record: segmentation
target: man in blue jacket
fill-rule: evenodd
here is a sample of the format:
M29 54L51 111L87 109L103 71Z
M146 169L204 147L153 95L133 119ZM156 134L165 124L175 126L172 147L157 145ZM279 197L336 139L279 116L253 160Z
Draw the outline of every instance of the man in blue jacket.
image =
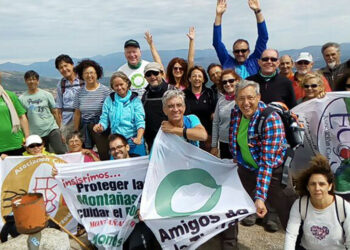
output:
M234 58L229 54L225 46L222 41L221 26L222 20L222 16L226 10L227 6L226 0L218 0L216 10L216 16L214 25L213 40L213 45L215 49L220 62L224 69L231 68L233 69L244 79L251 75L258 73L259 67L258 60L261 56L262 52L266 49L266 45L268 40L268 34L266 24L263 15L261 11L260 4L259 0L248 0L249 7L254 11L256 18L257 22L258 34L258 38L255 47L254 52L249 56L250 52L249 45L248 41L241 39L236 40L233 45L233 52Z

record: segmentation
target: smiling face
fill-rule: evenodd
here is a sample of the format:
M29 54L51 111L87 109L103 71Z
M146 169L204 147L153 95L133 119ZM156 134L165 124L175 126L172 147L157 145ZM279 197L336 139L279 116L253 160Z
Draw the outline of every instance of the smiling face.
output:
M74 69L74 65L66 62L62 60L59 64L58 67L58 69L62 76L67 79L72 79L70 78L75 77Z
M34 77L30 77L26 79L25 80L25 81L27 85L29 92L36 92L37 88L38 90L39 80Z
M163 75L161 72L157 71L150 70L145 73L145 77L147 81L152 87L156 87L160 85L162 83L162 79Z
M173 76L176 78L181 78L183 76L184 72L184 70L181 64L177 63L175 63L172 69Z
M223 70L218 66L216 66L212 67L209 71L209 76L211 81L216 85L218 85L220 82L221 78L221 74Z
M202 86L204 82L204 78L203 74L200 70L196 69L194 69L191 73L190 80L189 78L192 87L194 88L198 88L202 87Z
M314 63L306 60L301 60L297 62L296 63L296 67L298 74L303 75L304 75L312 71L312 66L313 68Z
M239 90L236 94L236 101L238 106L245 118L249 119L253 116L256 111L258 107L258 104L260 100L260 94L257 94L256 91L255 87L251 86L247 86L246 88Z
M129 158L129 153L130 148L128 144L125 145L121 139L117 138L116 139L110 142L109 145L110 153L114 160L115 159L122 159Z
M222 80L223 88L224 89L226 94L231 95L233 95L235 90L235 86L238 82L238 80L231 74L226 74L222 76Z
M165 106L163 106L163 110L164 114L168 117L168 121L173 124L179 123L179 122L183 120L183 116L185 111L185 104L181 97L173 97L167 101Z
M79 137L77 136L73 136L73 137L69 139L68 143L69 151L72 152L80 152L82 150L82 146L83 144Z
M324 91L324 89L322 83L317 78L313 77L306 80L303 84L304 89L305 93L305 97L307 100L315 98L322 92Z
M329 47L323 51L323 57L325 61L330 68L334 68L335 66L340 64L340 52L337 48L333 47Z
M322 174L312 174L310 177L310 178L307 185L307 189L309 192L311 199L317 201L315 200L320 201L325 199L330 195L329 192L332 188L332 184L329 184L326 177Z
M83 79L86 83L88 85L93 85L97 83L97 74L95 68L91 66L88 67L83 70Z
M125 58L127 59L128 63L134 66L136 66L141 60L141 53L140 48L135 47L131 46L129 46L125 48L124 51Z
M277 69L279 65L278 57L278 53L274 50L270 49L268 49L264 51L261 57L258 61L258 63L261 69L261 73L265 75L272 75Z
M32 144L27 147L26 146L26 151L31 155L41 155L43 150L44 146L41 142L41 144L38 143L34 143Z
M124 81L124 80L119 77L115 77L117 78L114 78L112 84L112 88L120 97L124 97L126 96L129 89L128 83Z
M279 65L280 73L286 76L287 76L293 73L292 70L293 66L293 62L289 55L285 55L281 57L279 61L280 63Z
M250 53L248 44L242 41L243 42L237 42L233 47L233 53L235 58L239 64L243 64L247 59Z

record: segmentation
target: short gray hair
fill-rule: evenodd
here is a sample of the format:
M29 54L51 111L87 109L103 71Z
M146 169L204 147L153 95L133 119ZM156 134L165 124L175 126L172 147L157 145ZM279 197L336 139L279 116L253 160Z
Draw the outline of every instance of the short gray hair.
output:
M176 89L172 89L174 90L167 90L164 94L162 98L162 103L163 107L165 107L167 102L171 99L176 97L180 98L183 102L184 104L185 102L185 95L183 91Z
M253 81L247 80L241 80L237 85L236 83L235 90L236 96L237 96L239 91L247 87L251 86L255 88L256 94L260 94L260 88L259 84Z
M333 42L329 42L325 44L324 44L321 49L322 55L326 49L330 47L332 47L336 48L337 52L341 51L340 50L340 45L337 43Z

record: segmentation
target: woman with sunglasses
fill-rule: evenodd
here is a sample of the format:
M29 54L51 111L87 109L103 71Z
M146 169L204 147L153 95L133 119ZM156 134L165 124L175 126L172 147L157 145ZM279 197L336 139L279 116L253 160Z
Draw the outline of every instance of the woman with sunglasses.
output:
M50 153L46 151L44 145L43 141L41 137L37 135L31 135L26 138L25 147L26 151L22 154L25 156L40 156L38 155L44 156L55 155L54 153Z
M208 139L204 142L200 142L200 148L210 153L211 147L211 143L212 121L213 115L215 108L216 103L215 102L216 99L213 91L205 86L208 80L206 73L203 67L199 66L194 66L189 70L188 75L188 81L190 82L190 86L184 91L186 98L185 97L186 107L186 114L193 114L197 116L208 133Z
M184 90L188 87L188 83L187 78L188 70L194 66L194 58L195 50L194 46L195 32L195 27L190 27L188 35L189 40L188 63L182 58L176 57L170 60L166 72L165 79L167 79L168 84L172 85L176 89ZM145 38L150 47L154 61L157 62L163 66L161 59L158 52L155 47L152 36L149 31L145 33Z
M103 104L102 112L99 123L94 126L93 130L98 133L104 132L107 128L110 128L112 134L120 134L127 138L127 141L130 147L129 153L137 154L141 156L146 155L144 140L143 136L145 127L145 114L143 106L138 94L130 90L131 82L127 76L127 75L120 71L117 71L111 76L110 85L115 92L111 93L106 99Z
M229 150L229 130L231 111L235 104L235 95L234 91L235 85L242 79L233 69L227 69L222 72L221 79L218 85L219 91L224 94L220 96L216 106L213 120L212 137L211 149L210 153L218 157L219 147L220 149L220 158L223 159L225 158L232 159L232 156Z
M326 94L322 77L323 76L318 73L314 72L310 72L305 75L303 80L302 82L302 86L304 90L305 94L303 99L302 102L310 100L314 98L323 98Z

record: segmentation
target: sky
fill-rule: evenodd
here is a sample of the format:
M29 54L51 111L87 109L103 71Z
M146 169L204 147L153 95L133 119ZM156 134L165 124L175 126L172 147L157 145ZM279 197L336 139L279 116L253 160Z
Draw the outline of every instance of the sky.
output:
M80 58L109 54L123 50L123 45L126 40L132 38L139 41L142 50L149 50L148 45L144 38L144 32L148 30L152 33L157 49L162 50L184 49L188 48L188 39L186 35L190 26L194 26L196 30L195 49L205 49L212 48L212 33L215 14L216 0L0 0L0 63L9 62L27 64L51 59L62 53L68 54L73 57ZM297 49L312 45L321 45L329 41L334 41L339 43L350 42L350 7L349 0L260 0L262 12L265 18L269 34L268 47L275 48L280 50L291 49ZM248 6L247 0L228 0L228 6L223 18L223 41L230 51L234 40L244 38L254 45L257 37L256 22L254 13Z

